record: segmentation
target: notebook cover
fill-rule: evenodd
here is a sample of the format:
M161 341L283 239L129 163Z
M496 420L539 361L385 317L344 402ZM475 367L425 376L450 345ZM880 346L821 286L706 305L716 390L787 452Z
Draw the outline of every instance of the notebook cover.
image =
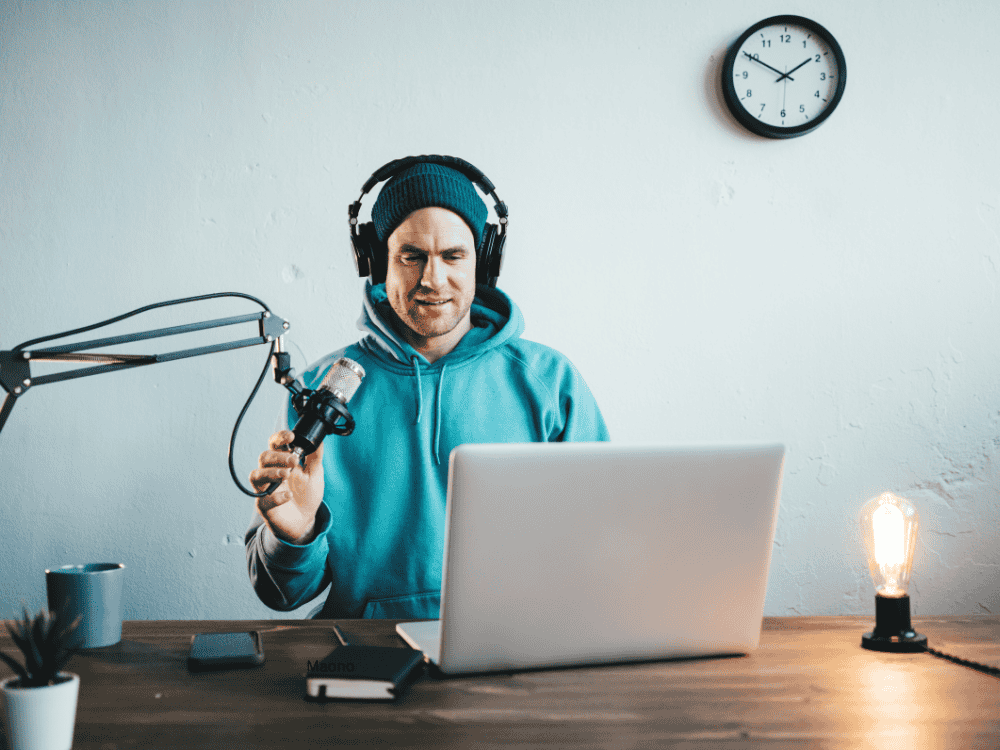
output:
M357 698L355 684L361 682L372 682L383 683L386 689L385 696L367 696L367 699L380 699L391 700L399 696L408 685L421 675L424 658L423 652L408 648L360 645L341 645L323 659L314 663L310 662L306 676L307 684L307 700L320 700ZM311 680L321 681L325 688L325 695L311 695L308 690Z

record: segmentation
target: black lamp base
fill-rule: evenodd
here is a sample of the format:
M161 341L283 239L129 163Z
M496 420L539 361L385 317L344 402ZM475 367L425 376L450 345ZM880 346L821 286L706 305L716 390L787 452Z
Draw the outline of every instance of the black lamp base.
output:
M927 637L912 630L910 618L909 597L885 597L876 594L876 625L874 631L863 634L861 646L866 649L887 652L919 652L927 650Z
M887 652L922 652L927 650L927 636L910 631L909 633L890 637L876 637L872 631L862 635L862 647L871 650Z

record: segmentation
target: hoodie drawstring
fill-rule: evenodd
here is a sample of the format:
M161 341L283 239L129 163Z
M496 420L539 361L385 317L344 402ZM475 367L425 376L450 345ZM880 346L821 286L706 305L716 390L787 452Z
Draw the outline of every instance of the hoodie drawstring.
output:
M438 388L436 403L435 418L434 452L435 456L435 463L440 465L440 452L439 448L441 419L441 406L444 380L446 365L442 365Z
M420 422L422 410L422 389L420 371L417 357L413 356L411 359L411 363L413 367L416 377L417 407L415 424L419 424Z
M434 443L433 447L434 453L435 463L440 465L440 448L441 406L446 365L442 365L441 373L438 385L436 397L434 436ZM411 361L416 378L417 402L417 408L415 424L419 424L422 416L422 384L418 357L412 356Z

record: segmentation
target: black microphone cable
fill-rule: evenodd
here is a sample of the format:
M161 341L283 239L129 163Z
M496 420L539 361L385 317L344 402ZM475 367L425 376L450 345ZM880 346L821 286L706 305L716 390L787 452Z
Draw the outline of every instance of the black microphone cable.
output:
M270 308L261 300L248 294L236 292L222 292L177 299L151 304L101 322L75 329L30 340L16 346L12 351L18 352L38 344L94 330L158 308L224 297L237 297L250 300L260 305L266 313L271 313ZM273 358L277 343L275 340L271 345L265 365L250 395L239 414L231 434L228 453L228 463L231 476L239 489L244 493L252 497L262 497L270 493L266 490L258 494L245 488L236 475L233 458L233 453L237 431L246 412L257 394Z
M275 487L270 487L259 493L246 489L239 480L235 471L233 453L237 432L243 418L258 391L271 364L277 342L275 341L271 345L267 359L250 395L239 414L232 431L228 449L228 464L230 473L234 482L243 493L251 497L258 498L269 494Z
M94 330L120 321L151 310L163 307L215 298L232 296L252 300L261 306L266 312L270 312L269 307L262 301L248 294L233 292L225 292L221 293L214 293L156 303L149 305L98 323L65 332L50 335L25 342L15 347L12 351L22 351L25 347Z

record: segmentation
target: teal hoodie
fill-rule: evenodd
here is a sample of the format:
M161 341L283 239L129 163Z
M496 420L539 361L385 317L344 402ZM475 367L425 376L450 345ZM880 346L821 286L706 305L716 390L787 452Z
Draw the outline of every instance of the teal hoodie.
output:
M524 324L519 310L504 292L479 284L471 311L472 327L453 351L431 364L396 332L384 285L368 284L359 328L367 334L356 343L332 353L312 365L301 377L306 388L316 388L338 357L346 356L363 366L367 375L348 405L357 425L351 436L328 436L324 442L325 497L316 517L316 535L310 544L293 545L276 538L257 513L245 537L250 580L260 600L275 610L289 611L311 600L332 585L318 618L438 618L444 546L445 514L449 456L453 448L464 443L489 443L609 440L609 434L597 404L581 376L567 358L549 347L519 338ZM297 416L289 404L286 423L294 424Z

